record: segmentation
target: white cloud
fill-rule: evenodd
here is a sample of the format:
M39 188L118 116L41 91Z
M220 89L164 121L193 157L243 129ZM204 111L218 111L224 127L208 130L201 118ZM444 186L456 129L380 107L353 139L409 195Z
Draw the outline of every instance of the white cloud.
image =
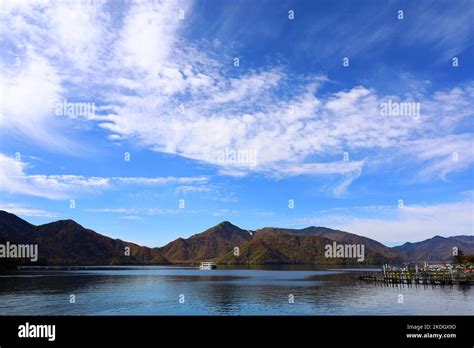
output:
M88 1L74 1L66 2L60 1L53 5L48 7L44 13L45 18L49 21L47 24L48 35L47 40L49 45L47 54L51 55L60 56L75 68L81 70L81 74L87 74L89 69L95 69L99 67L98 58L105 53L105 48L102 44L105 38L110 35L107 29L110 24L110 14L104 10L106 1L94 1L93 7Z
M202 41L190 42L182 35L193 7L189 2L169 1L140 1L119 6L120 16L112 15L107 4L41 3L28 7L19 6L2 14L11 33L9 40L19 48L30 44L26 68L17 73L10 65L7 69L6 94L8 98L1 127L15 127L41 138L41 121L48 125L53 124L47 106L57 98L77 95L97 99L101 115L87 120L110 132L106 137L113 142L132 141L156 151L174 154L215 166L222 175L243 176L255 172L277 177L287 175L307 175L340 176L340 182L331 188L336 195L340 195L361 175L363 168L371 161L365 156L347 164L339 163L344 151L348 151L354 160L362 151L389 157L396 161L410 153L414 158L413 170L418 178L446 177L450 172L464 170L472 164L472 154L468 151L470 133L454 136L460 126L474 114L474 86L472 82L459 87L430 94L417 91L400 96L381 95L375 90L361 86L320 95L320 87L329 82L326 77L317 75L304 77L291 75L281 66L268 65L254 70L234 66L223 48ZM420 118L381 115L380 104L388 100L420 102L422 113ZM221 161L218 155L227 149L254 152L257 156L257 162ZM445 157L451 149L461 148L459 163L454 167ZM56 185L62 184L61 178L48 177L35 180L56 180ZM179 10L185 10L185 20L179 20ZM384 32L376 32L373 38L376 42ZM441 143L446 151L441 155L437 148ZM143 177L143 183L152 181Z
M80 194L95 193L121 185L150 185L159 186L189 184L202 184L207 182L209 178L203 177L105 177L89 177L74 175L28 175L26 172L28 168L28 164L17 160L0 153L0 191L9 193L42 197L50 199L65 199Z
M359 173L363 167L364 161L338 161L340 162L316 163L310 163L298 165L294 165L286 168L285 167L281 168L281 173L285 175L291 175L312 174L316 175L337 174L351 174L355 172Z
M0 191L15 194L38 196L53 199L61 199L66 197L64 195L53 190L44 190L44 188L38 187L23 179L25 175L25 171L27 166L26 164L4 155L0 153Z
M132 216L123 216L120 218L127 220L142 220L142 217L134 215L130 215Z
M147 207L145 208L103 208L87 209L86 211L90 212L101 213L126 214L128 214L121 217L127 219L134 219L138 218L142 219L145 215L149 216L162 215L174 215L182 213L189 213L194 214L198 213L202 213L206 210L172 209L167 209L152 207Z
M285 167L280 168L278 172L274 173L269 170L268 174L274 177L305 175L324 176L333 176L341 178L336 184L330 186L330 191L336 196L340 196L344 194L351 183L359 177L362 173L364 161L340 161L338 162L316 163L309 163L297 165L291 165L285 168Z
M39 209L35 209L24 207L14 204L4 204L0 203L0 210L8 211L10 213L22 216L35 217L43 217L54 218L58 216L58 214L54 212Z
M245 99L252 98L266 90L268 90L276 87L282 77L281 73L277 71L265 71L257 74L245 75L241 77L233 79L229 79L229 81L225 81L226 86L226 90L220 90L218 94L214 95L210 103L222 104L220 103L239 102Z
M2 76L0 83L0 95L2 103L2 112L0 116L0 130L6 130L10 136L56 151L67 152L77 154L78 144L65 134L71 131L71 123L55 115L55 103L70 99L75 101L92 103L97 90L93 87L103 78L95 79L103 73L104 63L107 59L108 49L104 42L113 40L113 35L109 32L110 20L110 13L105 11L106 1L55 1L33 0L31 1L3 1L0 9L1 33L3 40L1 57L0 72Z
M400 209L397 218L392 220L375 218L371 219L356 219L344 225L338 226L342 229L366 236L388 244L398 243L407 241L414 242L431 238L436 235L444 236L445 237L459 235L474 235L474 206L471 200L470 201L460 202L423 206L419 205L415 206L406 206Z
M395 206L377 206L338 208L317 212L311 217L294 220L289 226L306 227L310 225L324 226L349 232L368 237L388 245L409 242L415 242L427 239L437 235L446 237L460 235L474 235L474 204L471 196L469 199L447 203L443 203L427 205L412 205L406 204L402 209Z
M118 57L123 58L122 63L146 73L159 73L162 69L166 67L166 61L176 42L175 34L180 23L179 14L180 10L187 10L184 6L177 1L151 1L149 2L139 2L131 4L126 17L124 19L124 24L120 32L120 39L116 48ZM174 73L180 77L179 71L164 70L164 74Z
M380 96L374 91L361 87L356 87L351 90L338 92L325 98L317 97L308 85L299 86L301 93L285 99L279 92L288 86L288 77L279 72L279 84L252 92L254 98L248 97L242 102L237 101L246 89L228 90L216 84L218 91L211 89L213 94L199 93L185 103L183 111L179 111L179 96L170 96L165 99L132 98L129 106L123 106L101 126L124 138L133 138L156 151L171 153L215 165L219 168L221 174L240 176L250 172L271 173L275 175L330 174L347 174L345 166L320 160L329 156L341 158L344 151L351 153L370 151L391 153L395 159L404 148L409 149L425 167L436 166L440 158L436 156L426 159L415 146L424 142L424 151L428 150L432 139L432 146L443 139L449 143L452 130L473 114L473 99L472 86L466 86L456 98L457 102L447 105L445 100L453 94L453 90L437 93L422 100L411 98L422 105L423 112L420 119L413 117L381 116L380 105L389 98L400 102L398 96ZM257 162L220 161L218 155L227 149L242 152L248 151L256 154ZM356 169L352 169L352 180L361 174L362 161L355 161ZM340 186L342 192L351 180L345 180ZM137 105L143 105L144 112L136 112ZM245 110L250 99L250 107L255 111ZM464 170L472 161L464 161ZM319 168L333 168L325 173ZM465 140L461 149L466 150ZM244 78L252 79L252 75Z
M238 213L234 211L227 209L221 209L212 213L213 216L219 216L217 217L228 216L233 216L238 215Z
M197 192L209 192L212 190L208 187L202 186L196 186L186 185L182 185L184 186L180 186L176 187L175 192L186 195L187 194Z
M130 214L134 214L138 213L139 210L136 208L98 208L96 209L87 209L88 212L92 212L111 213L117 213Z
M57 71L50 65L46 59L30 52L27 57L22 63L24 66L20 69L6 69L5 63L1 64L1 69L3 77L0 81L0 89L2 101L2 108L0 118L0 127L5 128L11 131L16 131L26 137L34 138L37 142L52 143L57 143L50 133L49 128L53 129L52 124L52 119L55 102L61 98L62 88L60 85L60 78Z
M447 175L453 172L457 172L462 171L470 167L474 161L474 142L472 134L460 134L450 135L443 137L419 140L411 142L411 147L417 149L414 153L418 159L429 163L416 175L420 178L426 180L436 177L440 177L447 180Z
M97 190L110 187L109 180L106 178L77 176L73 175L27 175L26 171L28 167L26 163L18 161L3 154L0 154L0 191L6 192L12 194L16 194L34 196L60 200L68 198L80 192L97 192Z
M204 177L156 177L152 178L140 177L112 177L109 181L117 181L121 183L129 184L148 185L160 185L175 184L198 183L204 183L208 181L208 178Z

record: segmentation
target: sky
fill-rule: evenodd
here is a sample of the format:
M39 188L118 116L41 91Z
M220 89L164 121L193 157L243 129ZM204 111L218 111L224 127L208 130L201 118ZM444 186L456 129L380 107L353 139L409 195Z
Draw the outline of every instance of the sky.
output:
M473 171L474 61L474 5L472 1L295 1L97 1L5 1L1 3L0 68L0 207L37 225L67 218L105 235L153 247L195 234L227 219L242 228L323 226L352 232L392 245L423 240L434 236L474 235Z

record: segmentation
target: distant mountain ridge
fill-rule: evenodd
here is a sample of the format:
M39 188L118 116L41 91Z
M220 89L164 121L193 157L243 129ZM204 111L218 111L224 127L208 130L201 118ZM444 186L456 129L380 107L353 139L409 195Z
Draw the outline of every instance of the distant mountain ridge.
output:
M166 259L158 248L143 247L133 243L107 237L85 228L72 220L62 220L38 226L32 225L13 214L0 210L0 238L17 243L38 244L40 252L40 259L50 264L82 264L86 265L103 264L160 264L167 263ZM126 255L128 246L131 255Z
M400 246L393 247L392 249L400 255L404 259L415 261L440 261L440 257L443 256L441 259L443 261L447 260L453 256L453 248L457 248L461 250L466 254L470 254L474 253L474 236L460 236L446 237L436 236L421 242L411 243L408 242Z
M179 238L160 248L150 248L118 239L113 239L86 228L71 220L62 220L38 226L33 225L13 214L0 210L0 241L10 241L16 243L39 244L40 260L49 264L67 265L76 264L86 265L115 264L187 264L213 260L222 264L360 264L355 258L326 258L325 253L325 246L332 243L365 245L365 264L398 263L410 261L451 261L453 247L457 247L467 254L474 254L474 236L435 237L416 243L408 243L390 248L372 239L347 232L323 227L309 227L301 229L292 229L267 227L253 231L242 229L226 221L188 238ZM130 255L124 254L127 246L130 250Z

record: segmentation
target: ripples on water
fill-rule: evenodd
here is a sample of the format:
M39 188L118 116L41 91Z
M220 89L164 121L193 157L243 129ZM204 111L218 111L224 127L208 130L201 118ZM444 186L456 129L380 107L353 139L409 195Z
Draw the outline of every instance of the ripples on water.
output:
M23 271L13 274L0 276L0 315L462 315L474 313L474 288L456 286L382 286L356 281L358 269L309 269L305 267L278 267L235 269L229 267L208 271L182 267L155 267L98 267L86 270L45 270ZM73 293L77 302L71 305L68 300ZM403 303L398 303L399 294L403 294ZM184 295L184 303L179 303L180 295ZM294 303L289 303L290 295L294 295Z

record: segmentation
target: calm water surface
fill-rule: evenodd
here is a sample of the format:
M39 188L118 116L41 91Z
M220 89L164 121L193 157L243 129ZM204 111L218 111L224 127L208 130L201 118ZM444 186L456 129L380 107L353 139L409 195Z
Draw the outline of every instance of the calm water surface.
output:
M427 286L384 286L365 283L355 280L357 272L370 270L354 269L313 269L305 267L286 267L234 269L229 267L208 271L187 267L173 267L142 266L138 267L101 267L85 270L46 270L20 271L6 275L0 275L0 315L459 315L474 314L474 288L454 286L437 287ZM76 304L69 303L70 295L75 295ZM398 303L399 294L403 294L403 303ZM290 294L294 296L294 303L289 303Z

